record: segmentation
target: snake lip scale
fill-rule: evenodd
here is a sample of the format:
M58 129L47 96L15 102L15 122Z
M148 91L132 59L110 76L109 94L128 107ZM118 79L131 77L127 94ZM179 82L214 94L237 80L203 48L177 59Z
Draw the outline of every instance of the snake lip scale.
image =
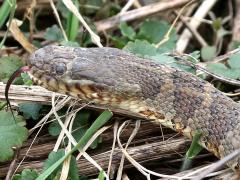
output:
M66 94L101 105L106 105L110 107L116 107L141 116L168 127L192 139L196 132L200 132L202 135L199 142L204 148L213 153L220 159L240 148L240 105L225 95L215 88L209 83L189 73L154 62L150 60L138 57L132 54L118 49L105 47L103 48L83 48L56 46L47 46L36 51L28 58L27 63L31 69L29 73L34 82L50 90ZM240 157L236 158L228 162L228 166L234 169L239 169Z

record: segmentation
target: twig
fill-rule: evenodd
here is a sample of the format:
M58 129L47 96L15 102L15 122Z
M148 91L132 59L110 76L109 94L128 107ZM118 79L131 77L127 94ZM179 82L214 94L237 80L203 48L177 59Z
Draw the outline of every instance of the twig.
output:
M18 26L21 22L15 19L14 18L9 26L9 29L11 32L13 36L24 48L25 49L30 53L34 52L37 48L34 45L30 44L19 28Z
M126 152L129 145L132 141L133 139L136 135L140 127L141 121L142 120L137 120L135 124L135 127L133 131L132 132L132 133L129 138L125 146L125 147ZM121 180L122 178L122 173L124 165L124 162L125 156L123 153L121 158L120 165L121 166L119 166L116 180Z
M44 104L50 104L51 100L52 92L45 89L45 88L38 86L30 86L32 87L21 85L11 85L9 92L9 98L12 102L12 105L15 101L15 103L26 102L36 102ZM116 108L111 108L111 112L112 111L116 114L126 115L130 117L136 118L140 118L144 119L145 118L140 116L140 115L132 113L131 112ZM1 81L0 84L0 100L5 100L4 89L5 91L5 86ZM88 109L103 110L107 108L103 106L101 106L87 104L87 106ZM68 97L65 95L59 94L57 95L61 98ZM79 105L81 105L86 104L85 102L81 102L78 98Z
M51 110L48 114L43 117L35 126L39 126L40 124L40 127L38 131L34 137L25 154L25 155L20 162L15 170L14 174L15 173L16 173L21 165L24 161L32 147L41 130L45 124L46 122L53 113L53 110ZM60 110L71 98L66 97L66 98L63 99L59 102L57 104L55 108L57 109L55 110ZM31 130L30 128L29 135L33 132L34 128L32 128Z
M207 46L208 46L207 42L205 41L195 28L192 28L192 27L181 15L180 18L183 23L188 29L197 40L202 47Z
M58 23L61 30L64 38L66 42L67 40L68 42L68 39L65 31L62 25L59 15L55 6L53 0L49 0L51 7L53 10L53 11Z
M240 48L237 48L233 50L226 53L226 54L216 57L211 63L217 63L223 61L227 59L234 54L236 54L240 52Z
M239 149L237 150L236 150L222 159L217 162L213 164L206 170L202 173L196 177L193 178L193 180L200 180L202 179L212 172L216 170L225 164L229 161L236 157L240 155L240 149Z
M77 144L77 143L74 138L71 134L66 128L60 119L60 118L57 113L55 107L55 93L53 93L52 100L52 107L53 113L57 119L59 124L64 132L68 138L68 139L75 147ZM86 149L82 148L84 149L78 149L79 152L83 154L84 157L96 167L99 171L103 171L104 175L107 180L109 180L108 176L107 175L103 170L100 165L89 156L85 151Z
M110 18L96 22L95 23L97 31L102 31L115 27L120 23L125 21L129 21L140 18L148 16L153 14L156 13L162 12L170 9L177 8L189 2L189 0L170 0L172 1L168 1L160 2L156 3L141 7L141 8L136 9L128 11L122 14L119 14Z
M155 45L156 48L159 48L160 46L168 41L170 37L170 35L180 16L181 16L186 7L187 7L195 1L196 0L192 0L186 4L182 7L177 15L177 16L167 32L164 36L164 37L160 42Z
M189 24L190 24L192 28L196 29L200 26L200 22L195 20L194 18L203 19L207 14L209 11L217 1L218 0L206 0L208 1L203 1L201 5L193 16L194 17L190 22ZM176 50L180 53L184 52L187 47L188 44L192 36L188 29L185 29L179 39L176 46Z
M129 155L129 154L123 147L120 140L120 135L124 126L125 126L126 122L124 122L120 127L118 131L117 139L118 143L119 146L122 152L126 157L131 164L139 170L142 174L146 176L147 179L150 179L150 174L158 177L172 178L173 180L173 178L177 179L179 178L178 176L166 175L157 173L150 170L146 168L141 165Z
M117 135L117 130L119 125L119 121L115 121L113 131L114 132L113 135L114 133L113 139L112 148L109 159L108 169L107 173L110 178L112 179L111 176L110 171L111 173L111 168L113 156L115 148Z
M18 148L15 150L15 154L13 159L9 167L9 169L6 177L5 180L11 180L13 175L14 175L15 171L14 172L15 169L19 154L20 150L20 148Z
M24 15L29 21L29 27L30 25L29 30L30 28L29 32L30 30L29 37L29 41L32 42L33 38L34 26L35 22L34 21L34 10L37 4L36 0L32 0L32 1L29 8L27 10L26 14Z
M120 12L120 14L122 14L126 12L134 3L136 0L128 0L128 1L125 5Z
M226 83L238 86L240 86L240 81L238 80L233 79L221 76L211 72L200 65L200 62L199 64L195 64L190 61L186 60L185 59L178 56L174 56L177 58L179 58L184 62L182 63L191 67L204 72L208 74L209 75L213 76L213 77ZM188 54L184 54L181 56L185 56L193 58L195 57L193 57Z

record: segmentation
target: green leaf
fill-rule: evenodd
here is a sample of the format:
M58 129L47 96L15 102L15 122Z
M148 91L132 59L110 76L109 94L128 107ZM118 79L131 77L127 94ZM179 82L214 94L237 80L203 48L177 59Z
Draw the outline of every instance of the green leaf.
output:
M213 64L208 64L207 67L209 71L215 73L215 74L223 76L229 78L235 79L239 79L240 77L240 70L238 69L231 69L225 66L224 64L220 63L215 63Z
M0 162L4 162L10 160L14 153L12 148L15 147L21 147L24 141L27 139L28 135L28 130L24 127L23 127L25 124L25 122L22 116L15 116L16 122L15 122L11 113L12 112L0 111L0 145L1 143L0 150Z
M43 171L47 170L50 167L57 161L63 157L64 157L65 153L66 152L62 149L58 150L57 152L53 152L53 151L48 155L48 159L44 162L43 169ZM49 180L52 179L57 179L57 176L59 180L60 175L60 171L62 167L62 165L58 167L51 173L51 174L48 178Z
M222 27L222 19L220 18L218 18L213 21L212 26L214 29L215 30L217 31L221 29Z
M62 41L59 43L63 46L76 47L80 47L79 43L71 41Z
M129 42L123 49L126 51L128 51L133 53L139 56L144 58L151 59L156 62L162 64L163 64L180 69L191 73L195 74L195 69L192 68L192 67L182 64L175 60L175 58L162 54L152 45L146 41L137 40L134 42Z
M135 42L128 42L128 43L123 49L123 50L134 53L135 54L139 55L143 57L148 56L155 56L157 53L157 49L153 45L148 42L144 40L145 41L138 40L133 41Z
M44 167L43 165L44 170L48 169L50 167L57 161L66 155L64 149L61 149L56 152L53 152L53 151L49 154L48 158L44 163ZM77 162L76 164L76 160L72 155L71 157L70 166L68 174L68 178L72 180L79 180L78 171ZM62 167L63 166L58 166L60 167L56 168L54 172L48 178L49 180L54 179L55 179L60 176L61 171Z
M194 51L188 55L192 56L190 57L194 57L193 58L189 58L190 61L194 63L198 63L200 60L199 61L201 54L200 56L200 51ZM196 60L197 60L197 61L196 62Z
M59 122L55 121L51 123L48 128L48 133L52 136L58 136L59 135L61 131L61 126L57 123Z
M126 22L122 22L119 26L120 29L123 36L125 36L132 40L133 40L136 35L136 33L132 27L128 26Z
M0 101L0 111L4 109L3 108L7 106L7 103L5 102Z
M128 37L123 37L113 36L108 37L111 39L114 45L114 47L119 48L117 49L121 49L130 41L126 38Z
M31 118L35 120L39 119L39 113L42 107L42 105L37 103L21 103L20 102L19 107L20 112L23 112L23 115L25 119L29 119Z
M25 85L29 86L33 85L33 83L31 79L27 73L21 73L21 76L23 80L24 84Z
M140 27L140 29L136 36L139 39L146 40L151 43L157 44L158 43L162 40L164 39L164 37L169 30L171 25L169 24L165 21L147 20L145 22L144 21ZM163 53L168 52L174 49L175 49L176 45L177 36L176 31L177 30L173 29L169 37L168 41L161 45L158 49L158 53Z
M148 57L158 63L168 65L170 66L174 63L176 63L176 60L172 57L162 54L157 54L154 56L153 56Z
M217 50L215 46L206 46L202 48L201 51L201 56L204 61L209 61L213 60L216 56L216 52Z
M231 56L230 57L228 61L229 66L233 69L236 68L238 68L240 71L240 54L235 54Z
M20 173L22 174L17 174L13 176L13 180L35 180L38 176L38 172L36 170L30 169L25 169Z
M102 172L101 170L98 176L98 180L104 180L105 178L103 169Z
M160 54L156 54L158 55L148 57L158 63L170 66L171 67L172 67L183 70L184 71L189 72L193 74L194 74L196 73L195 69L194 69L191 67L180 63L173 57L171 57L166 55Z
M0 58L0 81L4 81L2 82L6 83L11 75L18 69L23 66L23 64L20 58L14 56L10 56L8 57L4 57ZM21 78L15 78L17 79L13 82L16 82L13 84L22 84L22 82Z
M53 25L52 27L47 28L45 33L44 34L44 38L47 40L51 41L55 41L59 42L63 40L64 39L62 33L60 29L57 25Z

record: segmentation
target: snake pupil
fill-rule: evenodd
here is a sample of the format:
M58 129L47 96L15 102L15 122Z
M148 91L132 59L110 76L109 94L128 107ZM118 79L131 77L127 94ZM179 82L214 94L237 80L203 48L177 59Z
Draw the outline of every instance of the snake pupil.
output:
M59 64L57 65L56 66L56 73L59 75L63 75L66 69L65 64Z

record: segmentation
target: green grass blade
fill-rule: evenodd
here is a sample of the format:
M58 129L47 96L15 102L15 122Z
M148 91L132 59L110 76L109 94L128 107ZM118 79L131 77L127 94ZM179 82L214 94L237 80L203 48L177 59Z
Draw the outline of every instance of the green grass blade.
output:
M11 24L13 18L15 13L16 7L16 0L12 0L12 2L11 0L12 4L9 20L9 24ZM9 28L8 28L1 42L0 43L0 49L2 49L4 43L7 37L8 31L9 33ZM6 1L8 0L4 0Z
M193 137L193 139L191 145L186 154L182 165L181 170L182 171L186 170L190 168L192 164L192 159L196 157L200 152L203 149L202 146L199 145L199 141L202 135L202 133L198 132L196 132Z
M193 139L191 145L186 154L186 157L189 159L191 159L198 155L201 150L203 149L202 146L199 145L199 141L202 135L202 133L198 132L197 131L193 137Z
M101 128L112 116L113 115L111 111L107 110L105 110L94 122L91 126L86 132L83 137L82 137L74 148L64 156L55 163L38 177L36 180L45 180L58 166L62 164L65 159L74 152L79 149L81 149L86 145L89 140L99 128Z
M71 12L70 11L67 19L67 28L66 30L69 42L70 41L75 41L79 30L79 24L80 26L78 18ZM79 4L78 0L74 0L74 3L77 8L79 8Z
M0 28L1 28L9 15L9 14L11 10L11 5L8 3L10 3L9 0L4 0L4 1L1 7L0 8Z

